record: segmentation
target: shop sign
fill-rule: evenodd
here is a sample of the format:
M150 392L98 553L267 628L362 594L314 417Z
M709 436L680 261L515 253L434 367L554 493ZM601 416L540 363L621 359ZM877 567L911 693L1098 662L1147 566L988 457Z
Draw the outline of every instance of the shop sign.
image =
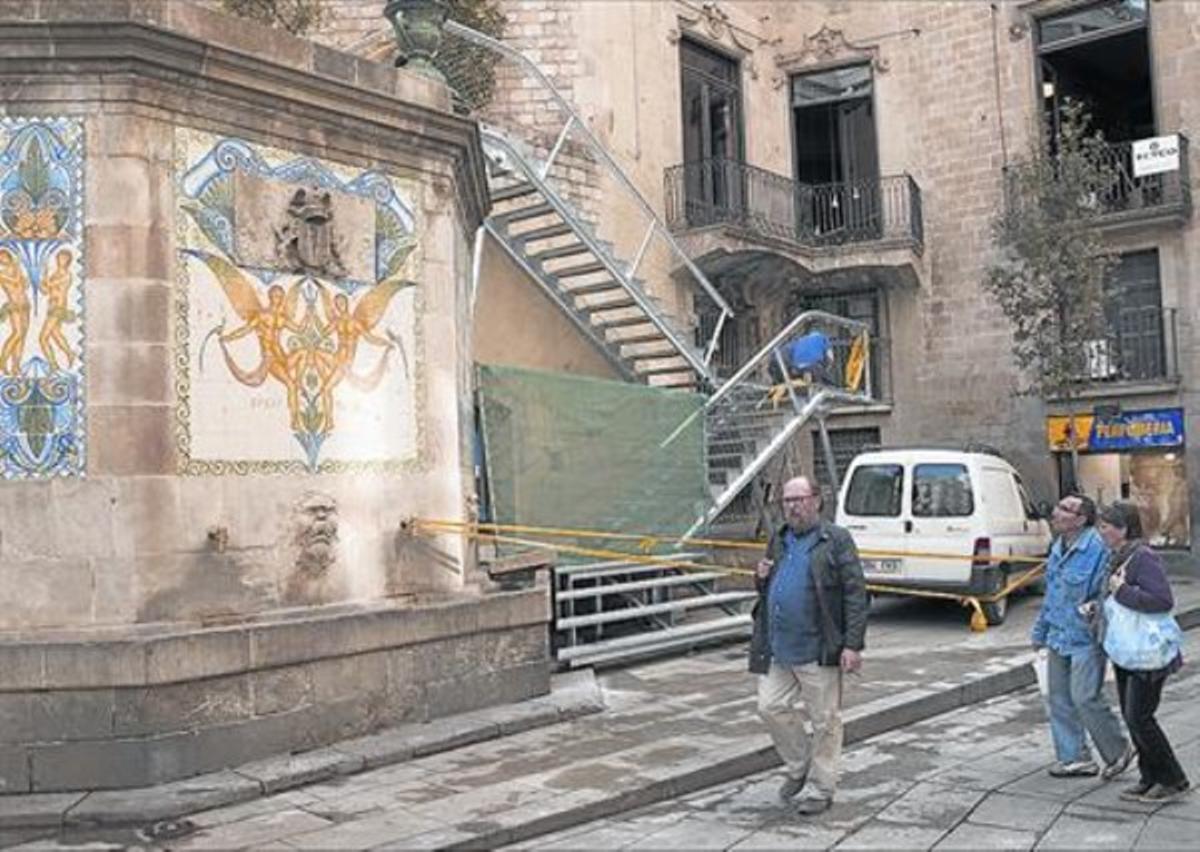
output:
M1135 178L1149 175L1179 170L1180 150L1179 135L1170 135L1137 140L1132 143L1133 174Z
M1090 414L1076 415L1074 425L1077 450L1096 452L1116 451L1154 447L1174 447L1184 445L1183 409L1168 408L1114 413L1105 416ZM1071 447L1067 432L1067 416L1052 416L1047 419L1048 443L1052 451L1069 451Z

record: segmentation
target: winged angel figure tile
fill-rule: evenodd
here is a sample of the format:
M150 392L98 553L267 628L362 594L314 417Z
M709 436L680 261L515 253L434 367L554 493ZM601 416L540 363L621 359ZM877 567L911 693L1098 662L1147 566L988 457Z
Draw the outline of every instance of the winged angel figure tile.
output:
M182 129L176 137L179 267L176 325L179 448L185 473L290 473L404 469L414 465L420 452L420 399L422 364L419 319L422 300L412 187L391 176Z

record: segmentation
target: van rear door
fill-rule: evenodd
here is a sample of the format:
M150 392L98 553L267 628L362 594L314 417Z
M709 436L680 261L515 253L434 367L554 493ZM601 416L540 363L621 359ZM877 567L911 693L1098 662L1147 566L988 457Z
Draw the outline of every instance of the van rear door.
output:
M1011 469L998 465L983 464L981 473L984 508L991 540L991 554L997 557L1021 555L1026 548L1025 542L1029 527Z
M905 487L905 468L901 463L860 461L855 463L845 485L839 508L839 523L850 531L860 551L883 551L894 552L903 549L905 534L902 506ZM871 581L884 582L901 574L904 566L899 556L862 557L864 572Z
M938 555L908 557L904 572L909 578L925 582L962 584L969 581L975 541L977 498L967 464L958 461L916 463L912 465L908 546L910 551ZM963 558L945 558L961 554Z

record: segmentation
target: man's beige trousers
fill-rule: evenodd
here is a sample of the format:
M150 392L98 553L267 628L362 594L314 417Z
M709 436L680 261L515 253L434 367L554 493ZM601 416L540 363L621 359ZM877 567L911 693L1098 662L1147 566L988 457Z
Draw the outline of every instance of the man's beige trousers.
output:
M764 721L790 777L799 778L807 772L814 787L823 795L832 797L836 789L843 741L843 728L841 714L842 672L838 666L820 666L815 663L789 667L772 661L768 674L759 678L758 711ZM812 728L812 737L806 732L806 725Z

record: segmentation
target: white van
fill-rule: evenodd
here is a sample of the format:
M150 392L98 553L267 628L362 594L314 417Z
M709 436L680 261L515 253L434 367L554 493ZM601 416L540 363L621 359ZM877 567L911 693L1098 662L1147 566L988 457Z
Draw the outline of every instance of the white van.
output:
M965 450L912 448L869 451L858 455L848 468L839 497L835 521L850 531L859 549L897 554L864 557L862 561L868 582L968 594L989 594L1003 587L1008 574L1025 564L987 561L984 557L1001 556L1045 557L1051 542L1051 532L1042 512L1037 511L1015 469L994 450L971 447ZM1002 624L1007 612L1007 599L982 606L989 624ZM940 554L962 558L941 558L898 555L903 553Z

